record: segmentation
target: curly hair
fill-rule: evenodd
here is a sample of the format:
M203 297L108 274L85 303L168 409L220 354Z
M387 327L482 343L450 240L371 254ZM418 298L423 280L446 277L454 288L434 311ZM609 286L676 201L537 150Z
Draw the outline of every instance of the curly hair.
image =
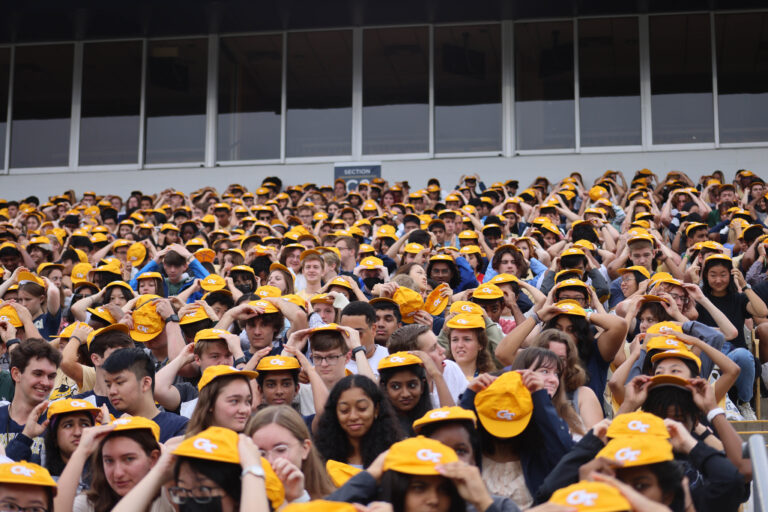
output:
M517 270L516 277L523 278L526 276L529 270L529 265L522 253L522 251L513 246L507 245L509 246L503 246L496 250L491 261L491 268L498 271L499 265L504 254L512 254Z
M489 342L485 328L470 329L475 332L480 349L477 356L476 363L476 369L478 373L486 373L497 369L489 350ZM449 341L447 353L448 358L455 361L450 346L450 341ZM454 329L449 328L447 334L449 340Z
M359 375L350 375L341 379L331 390L324 409L321 414L315 436L316 446L324 459L346 462L352 453L353 448L346 433L340 425L336 409L339 400L344 392L352 388L360 388L372 401L378 412L369 431L362 438L360 444L360 453L364 468L369 466L379 454L387 450L390 446L404 437L394 411L388 399L377 385L367 377Z
M586 384L587 380L586 372L581 363L576 346L571 338L561 331L554 329L548 329L541 332L534 340L530 347L536 347L550 349L551 343L560 343L566 345L566 353L564 375L564 383L567 391L571 392Z
M580 358L584 367L596 348L594 332L589 322L583 317L572 315L564 315L570 320L573 327L573 334L576 339L576 346L579 358ZM544 324L543 329L545 330L552 329L559 330L556 322L559 317L563 315L557 315Z

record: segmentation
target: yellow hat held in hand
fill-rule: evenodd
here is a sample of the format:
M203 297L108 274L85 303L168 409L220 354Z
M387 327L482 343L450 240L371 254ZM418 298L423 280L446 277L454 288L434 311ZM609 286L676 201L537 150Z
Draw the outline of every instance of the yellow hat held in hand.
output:
M74 399L62 399L52 402L49 406L47 412L47 418L50 419L57 415L76 412L89 412L95 417L99 414L100 409L86 400Z
M533 408L531 393L523 384L521 374L515 371L508 371L500 376L490 386L476 394L474 401L478 417L484 428L492 435L502 438L509 438L519 435L528 425L532 416Z
M625 497L614 487L608 484L600 482L584 481L554 491L548 503L553 503L576 509L579 512L616 512L631 511L632 507Z
M485 328L485 321L483 316L479 314L469 313L460 313L449 320L445 325L452 329L468 329Z
M236 368L226 365L214 365L205 369L198 383L198 391L202 390L207 385L217 378L227 376L231 376L236 375L245 377L248 379L252 379L258 377L258 371L239 370Z
M378 365L379 370L390 368L394 368L412 365L423 365L422 359L408 352L402 351L391 354L380 361Z
M326 470L332 481L336 487L341 487L351 478L363 470L344 463L329 459L326 463Z
M469 314L483 315L483 310L480 306L472 302L466 301L456 301L451 304L451 306L448 313Z
M416 313L422 309L424 305L422 296L418 292L402 286L397 288L392 297L400 306L400 311L403 323L409 324L414 322L414 317Z
M147 302L137 309L133 311L132 315L133 321L133 327L130 331L131 337L136 341L143 343L151 340L158 336L163 330L165 326L165 322L156 310L156 303L152 302Z
M278 355L264 357L260 360L256 368L259 372L264 371L280 371L299 370L301 367L299 361L295 357Z
M497 285L493 284L486 283L475 289L472 295L472 297L476 299L489 300L498 299L504 296L503 292Z
M685 348L674 348L672 349L663 351L653 355L650 362L655 363L663 359L672 358L687 359L693 361L701 371L701 359L695 354Z
M434 288L432 292L429 294L424 302L424 308L430 315L437 316L443 312L447 306L451 297L449 294L445 294L444 290L450 290L449 286L445 283L442 283Z
M157 441L159 441L160 435L160 428L158 424L152 420L139 416L134 416L124 415L110 422L114 427L113 432L142 429L146 429L150 430Z
M358 510L354 505L347 503L322 500L314 500L304 503L292 503L283 508L281 512L355 512ZM332 480L337 487L342 487L336 484L336 480L332 474L330 469L326 468ZM328 460L328 464L335 461ZM358 472L363 471L358 469Z
M411 475L440 475L435 466L459 461L458 457L453 449L435 440L421 436L417 436L399 442L392 445L384 461L383 470L387 471L391 470Z
M217 291L226 288L227 284L224 278L218 275L214 274L210 274L200 281L200 285L203 290L209 292Z

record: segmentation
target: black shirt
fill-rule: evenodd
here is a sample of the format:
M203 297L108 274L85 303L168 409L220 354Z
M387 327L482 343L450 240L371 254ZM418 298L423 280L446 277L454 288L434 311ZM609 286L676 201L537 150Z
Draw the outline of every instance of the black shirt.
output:
M730 341L734 347L746 348L746 343L743 329L747 318L752 318L747 309L747 304L750 302L745 293L738 293L734 294L729 294L723 297L718 297L711 295L706 296L731 322L736 328L738 332L737 337ZM717 328L717 324L709 313L702 305L698 304L696 307L699 315L698 321L704 324Z

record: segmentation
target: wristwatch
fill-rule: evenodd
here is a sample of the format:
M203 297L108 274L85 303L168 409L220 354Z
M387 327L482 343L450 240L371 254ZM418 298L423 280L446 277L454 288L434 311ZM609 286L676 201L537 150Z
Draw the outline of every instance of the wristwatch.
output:
M352 352L352 358L354 359L357 353L360 352L366 353L366 349L365 347L361 345L352 349L351 354Z
M246 364L247 362L246 358L244 356L234 360L234 361L233 365L236 367L240 364Z
M172 322L178 323L180 320L177 314L174 313L165 319L165 323Z
M248 467L244 469L241 474L241 478L245 477L248 474L252 474L255 476L265 479L265 473L261 465L262 464L256 464Z

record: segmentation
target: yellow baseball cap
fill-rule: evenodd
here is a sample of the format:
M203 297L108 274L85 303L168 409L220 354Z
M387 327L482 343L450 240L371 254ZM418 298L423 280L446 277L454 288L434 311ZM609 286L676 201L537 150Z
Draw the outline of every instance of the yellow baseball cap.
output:
M197 332L194 338L193 344L201 341L206 341L223 340L227 334L232 334L227 331L221 329L214 328L204 329Z
M71 280L75 283L83 282L88 280L88 275L93 269L92 265L88 263L78 263L73 266L71 274Z
M263 297L279 297L282 295L282 291L278 288L274 286L268 285L259 286L255 291L254 294Z
M650 279L650 274L648 270L644 267L640 266L629 266L631 267L621 268L616 272L621 275L632 272L638 272L642 274L646 279Z
M450 288L446 283L442 283L432 290L424 302L424 309L431 315L436 316L441 314L447 306L450 300L450 295L443 295L443 290Z
M406 253L417 254L423 251L426 248L422 245L417 243L408 243L405 247L404 252Z
M378 365L378 370L414 365L423 365L422 359L406 351L400 351L389 355L381 360Z
M519 279L515 276L511 274L506 273L502 273L495 276L488 281L488 284L492 284L496 285L508 283L519 283Z
M209 292L217 291L226 288L227 284L224 278L218 275L214 274L210 274L203 279L202 279L200 284L202 289Z
M475 289L472 296L476 299L490 300L502 298L504 295L503 291L495 284L486 283Z
M472 422L476 427L477 417L473 411L457 406L449 406L431 410L413 423L413 429L417 434L424 425L441 422L454 421L460 421L467 420Z
M671 321L665 321L650 325L646 331L646 334L660 334L662 328L665 328L681 333L683 332L682 327L678 324Z
M45 282L38 276L30 272L26 271L20 271L17 277L17 281L20 285L26 282L31 282L36 284L44 288L46 287Z
M91 313L91 315L96 317L110 324L116 323L117 321L107 308L104 306L99 306L96 308L87 308L87 311Z
M200 321L210 319L204 307L197 306L193 308L186 312L180 320L179 325L186 325Z
M458 457L453 449L435 440L421 436L416 436L393 444L386 455L383 466L384 471L390 470L411 475L440 475L435 466L459 461Z
M174 455L235 464L240 464L240 460L238 446L239 436L237 432L223 427L210 427L194 436L190 437L181 442L173 452ZM261 462L262 468L265 474L265 484L268 498L274 510L278 510L285 500L284 488L280 480L274 472L268 461L262 457Z
M402 321L404 323L410 324L414 322L414 315L423 308L424 304L422 296L418 292L402 286L397 288L392 297L395 302L399 305Z
M197 387L199 391L214 380L219 377L236 375L245 377L248 379L252 379L258 377L258 371L239 370L233 367L226 365L213 365L215 366L210 366L204 370ZM196 336L195 342L199 341ZM212 339L221 339L217 337Z
M620 512L632 510L632 506L624 496L615 487L602 482L582 481L555 491L548 502L576 509L579 512Z
M451 304L451 306L448 313L469 314L482 315L483 311L482 307L472 302L466 301L456 301Z
M11 325L16 328L22 327L23 323L20 319L15 309L11 305L7 305L0 308L0 322L7 322Z
M655 363L660 360L668 358L675 358L692 360L696 364L697 368L701 369L701 359L695 354L685 348L671 348L673 349L663 351L655 354L651 357L651 362Z
M383 262L380 258L374 257L367 257L362 259L359 265L362 269L377 269L383 266Z
M258 300L256 301L252 301L248 302L249 305L262 308L264 310L264 314L268 314L275 313L279 311L277 307L269 301L263 300Z
M610 438L645 435L665 438L669 438L670 436L663 419L653 414L641 411L636 411L615 416L608 428L605 435Z
M565 250L560 253L560 257L575 256L584 256L585 258L585 254L582 249L576 248L577 247L572 247Z
M114 420L110 423L115 426L113 432L144 429L150 430L155 438L156 441L159 441L160 433L160 428L158 424L152 420L139 416L124 415Z
M310 299L310 303L315 304L320 303L333 305L334 301L334 297L329 295L325 293L313 295Z
M622 463L624 467L642 466L655 463L673 460L673 452L671 443L657 436L639 435L634 435L630 436L618 437L609 441L606 445L596 456L596 458L602 457Z
M280 371L299 370L301 367L299 361L294 357L278 355L264 357L260 360L256 368L259 371Z
M521 374L515 371L507 371L496 379L492 384L485 389L476 394L474 402L480 422L489 433L499 438L510 438L518 435L528 426L533 412L533 406L531 393L523 384Z
M351 478L362 471L362 469L335 460L329 459L326 463L326 470L332 481L336 487L341 487ZM323 508L318 510L324 511L329 509ZM350 511L355 512L354 506ZM316 504L316 501L311 502Z
M554 304L561 310L561 314L567 314L569 315L586 317L586 312L576 301L570 300L562 300Z
M56 415L75 412L90 412L95 417L100 411L100 409L86 400L70 399L61 399L52 402L49 406L47 412L47 418L50 419Z
M0 483L9 484L14 484L31 485L47 487L54 487L54 492L57 485L46 468L26 461L19 462L9 462L0 464Z
M134 242L128 249L126 256L128 262L135 266L141 263L145 259L146 255L146 248L143 244L139 242Z
M133 327L130 331L130 335L134 340L142 343L153 339L161 333L165 326L165 322L157 312L155 303L150 300L133 311L132 315L133 323Z
M292 503L283 508L281 512L356 512L358 509L353 505L348 503L323 500L313 500L305 503ZM326 468L335 486L340 488L349 478L363 470L346 465L352 470L357 470L342 480L337 480L333 473L335 469L329 469L328 466L332 464L343 464L330 460L326 463Z
M83 327L87 328L89 332L94 329L84 322L75 321L64 328L58 335L59 338L64 339L69 339L77 328Z
M451 329L468 329L485 328L485 322L484 318L481 314L469 313L459 313L444 324Z
M648 389L651 389L662 386L670 386L679 388L691 392L688 388L688 380L681 377L675 375L663 374L659 374L651 377L651 383Z
M94 338L99 335L108 332L117 330L126 334L130 334L130 330L126 324L116 323L100 329L92 330L88 335L86 341L88 349Z
M351 290L353 289L349 282L342 277L341 276L337 276L332 279L329 284L328 289L332 286L339 286Z

